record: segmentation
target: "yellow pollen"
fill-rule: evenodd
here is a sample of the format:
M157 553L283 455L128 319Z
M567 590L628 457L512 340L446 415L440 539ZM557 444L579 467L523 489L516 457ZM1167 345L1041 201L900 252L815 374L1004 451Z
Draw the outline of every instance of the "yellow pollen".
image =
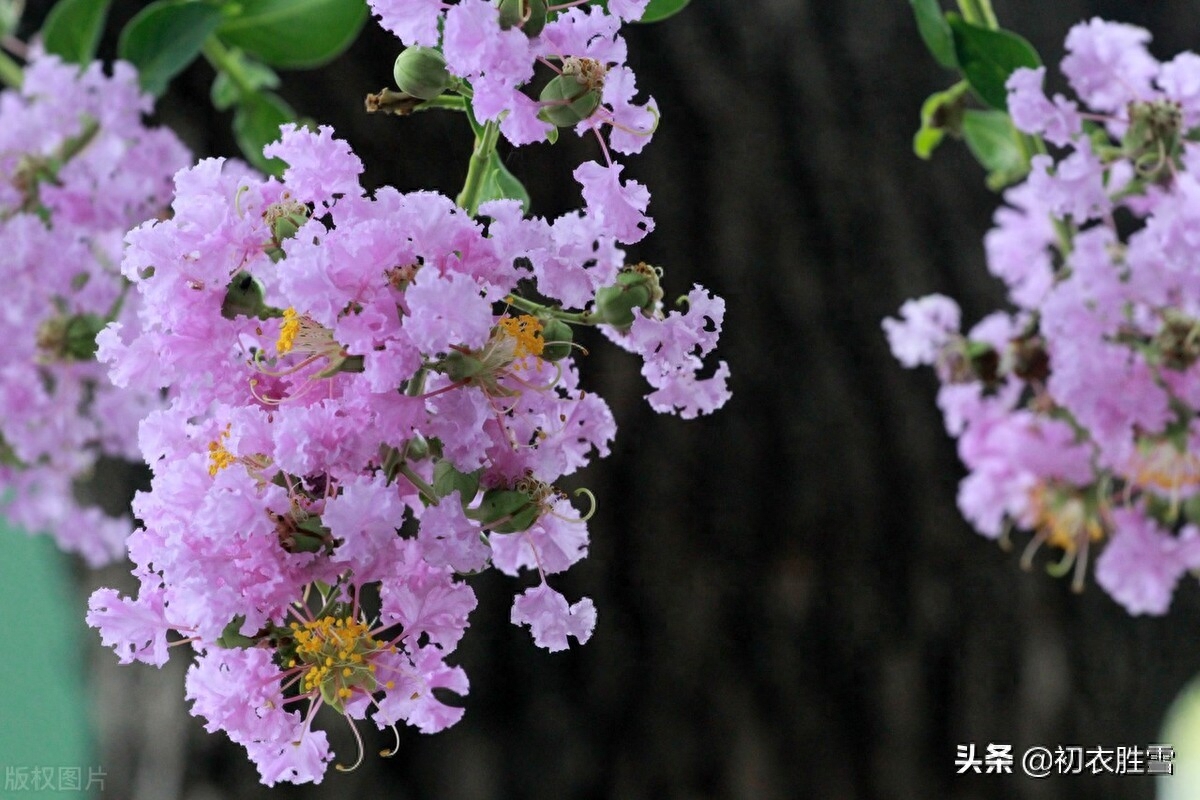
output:
M301 681L302 692L319 692L326 702L344 714L342 703L359 690L369 695L378 690L378 684L374 676L375 665L369 661L375 654L387 651L391 646L373 637L367 624L351 617L326 616L302 623L292 623L295 645L295 663L305 668ZM360 668L365 663L368 670Z
M227 424L216 439L208 444L209 462L208 471L211 477L215 477L219 471L233 463L237 459L223 446L223 440L228 438L231 426Z
M276 344L277 352L281 355L285 354L293 348L296 336L300 329L300 316L294 307L289 307L284 310L284 320Z
M543 325L537 318L530 315L522 315L515 317L506 317L500 320L498 325L502 331L514 340L514 358L520 358L527 355L540 356L544 347L544 341L542 337Z

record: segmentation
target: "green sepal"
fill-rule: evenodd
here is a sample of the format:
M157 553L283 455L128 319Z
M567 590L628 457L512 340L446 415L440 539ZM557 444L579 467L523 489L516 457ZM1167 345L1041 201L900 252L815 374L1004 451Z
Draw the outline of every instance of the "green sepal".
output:
M1010 75L1019 67L1038 68L1042 62L1036 51L1028 41L1013 33L1002 30L993 30L968 23L956 14L949 12L946 16L953 34L956 57L963 74L977 95L986 103L996 109L1007 110L1007 92L1005 85Z
M913 10L919 33L927 48L938 64L948 69L958 69L958 62L956 57L953 32L937 0L909 0Z
M274 67L293 69L319 66L338 56L355 40L367 17L368 11L365 0L236 0L224 4L225 17L216 31L223 42L241 49Z
M482 468L469 473L458 471L450 461L442 459L435 464L433 474L433 487L439 498L444 497L457 490L460 495L461 501L464 507L472 501L478 492Z
M332 535L329 529L323 525L319 516L310 515L293 523L294 531L288 552L316 552L322 550L332 539Z
M485 491L478 509L466 509L465 515L480 522L487 529L501 533L513 533L525 531L538 519L542 511L540 505L530 496L520 491L496 488Z
M489 372L488 366L481 360L472 355L457 350L453 350L437 364L435 368L456 382L468 381L482 374Z
M59 56L66 62L85 65L93 60L104 26L110 0L59 0L47 16L42 29L42 41L45 52Z
M118 40L118 56L134 65L138 70L140 84L144 90L156 96L164 92L170 80L189 65L199 54L207 38L220 24L221 14L218 9L208 4L183 0L159 0L142 9L123 29Z
M245 620L245 615L237 615L223 630L221 635L216 640L217 645L225 649L246 648L253 646L257 643L256 639L246 636L240 632Z
M328 378L340 373L361 373L365 370L364 363L364 356L360 355L346 355L340 358L331 359L330 365L321 371L317 373L316 377L321 378Z
M480 204L492 200L512 199L518 201L521 205L523 212L528 213L531 200L528 192L520 181L508 170L497 152L493 151L489 159L488 165L479 199Z
M1007 112L992 110L966 110L962 122L962 135L968 147L977 160L988 172L986 181L989 188L996 191L1022 180L1030 169L1030 161L1021 140L1022 135L1013 125Z

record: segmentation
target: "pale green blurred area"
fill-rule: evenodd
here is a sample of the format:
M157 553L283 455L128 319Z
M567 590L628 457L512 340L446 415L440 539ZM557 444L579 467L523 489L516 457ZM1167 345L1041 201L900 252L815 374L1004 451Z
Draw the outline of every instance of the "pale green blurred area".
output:
M1200 797L1200 675L1186 685L1168 710L1159 743L1173 745L1175 753L1173 775L1158 778L1157 797L1161 800L1195 800Z
M15 800L27 798L82 798L103 796L96 786L86 792L90 775L103 769L95 760L83 675L84 608L70 581L68 557L61 554L47 536L30 537L10 529L0 520L0 542L4 543L0 560L0 786L0 797ZM75 777L80 788L59 789L65 770L67 778ZM34 772L43 769L37 786L53 785L55 789L34 789Z

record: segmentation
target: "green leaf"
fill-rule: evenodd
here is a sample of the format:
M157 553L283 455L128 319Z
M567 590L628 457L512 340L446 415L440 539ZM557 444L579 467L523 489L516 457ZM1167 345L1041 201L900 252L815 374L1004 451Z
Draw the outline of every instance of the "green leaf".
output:
M523 211L527 213L530 205L530 197L523 184L505 167L497 152L492 152L488 167L488 171L484 178L482 191L478 203L500 199L511 199L518 200L521 204Z
M275 94L268 92L263 92L244 97L235 114L233 122L233 132L240 148L252 165L270 175L281 176L285 165L280 159L263 157L262 150L266 145L279 139L281 125L295 120L295 113L288 104Z
M281 82L279 76L270 68L245 56L236 50L230 52L237 61L239 74L253 90L278 88ZM226 110L238 102L243 92L234 79L224 70L218 72L211 89L211 100L216 110Z
M989 171L987 182L990 189L997 190L1018 181L1028 173L1030 166L1026 152L1021 142L1021 135L1015 128L1006 112L995 110L967 110L963 116L962 134L969 149L982 166Z
M914 151L921 159L929 159L933 151L941 142L946 132L956 136L960 135L963 118L963 100L969 85L964 81L960 81L949 89L932 94L923 104L921 111L921 127L914 137Z
M958 65L955 53L954 38L951 28L937 0L910 0L920 35L930 53L940 65L949 69L956 69Z
M955 51L960 68L973 89L983 101L995 109L1007 110L1007 95L1005 84L1009 76L1019 67L1035 68L1042 65L1040 58L1032 46L1024 39L1008 31L987 29L966 22L956 14L946 14L953 33Z
M78 64L85 64L93 60L103 28L110 0L59 0L47 17L42 29L43 43L47 52L61 57L66 61Z
M220 11L210 5L184 0L160 0L147 6L130 21L121 33L118 45L118 57L133 63L138 69L142 88L156 96L162 94L171 79L189 65L200 52L205 41L221 21Z
M646 23L657 22L668 18L680 12L689 4L690 0L650 0L642 16L637 22Z
M336 57L354 40L366 19L368 11L364 0L244 0L226 4L226 12L233 11L220 25L218 34L224 42L242 49L272 66L282 68L305 68L317 66Z

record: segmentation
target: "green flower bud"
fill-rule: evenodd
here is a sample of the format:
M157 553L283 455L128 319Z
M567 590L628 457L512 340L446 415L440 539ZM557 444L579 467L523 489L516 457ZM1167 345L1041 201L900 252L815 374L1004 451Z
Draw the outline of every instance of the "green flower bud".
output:
M452 79L447 69L445 58L439 50L428 47L416 46L407 48L398 55L394 64L393 76L397 87L406 94L422 100L430 100L440 95L450 86Z
M548 361L558 361L568 356L572 348L573 332L571 326L556 318L550 318L542 321L543 325L542 336L544 343L541 358Z
M622 331L627 330L634 323L634 310L653 311L656 305L662 298L662 294L657 271L643 262L626 269L620 273L616 284L600 289L596 294L594 311L597 322L610 325Z
M538 117L558 127L571 127L591 116L600 104L601 94L598 89L589 89L577 76L565 74L554 77L540 92L540 100L542 104Z
M546 0L501 0L499 7L501 27L506 30L516 27L520 29L530 38L536 37L544 28L547 17L547 5Z

